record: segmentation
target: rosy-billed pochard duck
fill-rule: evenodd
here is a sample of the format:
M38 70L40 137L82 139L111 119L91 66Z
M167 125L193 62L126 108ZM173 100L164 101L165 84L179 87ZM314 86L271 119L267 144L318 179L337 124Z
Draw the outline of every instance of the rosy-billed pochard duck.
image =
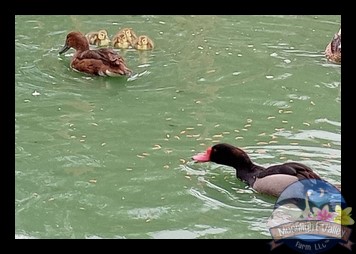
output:
M337 34L336 33L331 41L326 47L325 51L325 55L328 60L329 61L333 63L340 64L341 64L341 27Z
M154 44L152 40L147 36L145 35L140 35L133 44L133 47L139 50L150 50L154 48Z
M108 36L108 34L106 30L100 30L97 32L90 32L85 35L90 45L103 46L109 46L111 41Z
M67 35L64 47L60 50L59 54L62 54L71 48L74 48L76 51L70 63L70 67L80 72L83 72L94 75L107 76L114 76L131 75L132 71L127 67L123 58L116 52L112 49L108 48L102 48L94 50L90 50L88 42L84 35L80 32L72 31Z
M192 157L195 162L213 162L224 165L234 167L236 171L236 177L239 178L245 182L251 187L258 192L274 196L279 196L287 186L299 180L308 179L316 179L321 180L319 176L309 167L300 163L293 162L289 162L277 165L271 166L267 168L254 164L250 159L246 152L239 148L225 143L220 143L208 148L204 153L200 153Z

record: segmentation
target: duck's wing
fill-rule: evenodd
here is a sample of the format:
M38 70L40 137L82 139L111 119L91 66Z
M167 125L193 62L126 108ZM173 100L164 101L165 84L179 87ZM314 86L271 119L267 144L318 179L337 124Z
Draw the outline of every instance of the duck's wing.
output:
M93 59L100 60L104 63L115 66L118 66L124 62L124 59L113 50L108 48L101 48L103 49L93 50L89 50L82 52L76 56L79 60L86 59Z
M299 163L293 162L289 162L291 163L286 163L269 167L262 171L257 175L258 178L262 178L269 175L280 174L285 174L294 176L298 177L299 180L306 179L320 179L320 177L310 168L305 165Z

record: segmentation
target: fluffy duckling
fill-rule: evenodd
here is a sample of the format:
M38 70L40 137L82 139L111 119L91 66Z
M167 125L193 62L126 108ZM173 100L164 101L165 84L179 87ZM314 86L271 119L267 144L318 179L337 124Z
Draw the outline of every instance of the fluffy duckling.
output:
M97 32L90 32L85 35L89 43L89 44L99 46L108 46L110 43L111 42L108 36L108 34L106 30L100 30Z
M327 46L325 50L325 55L328 60L329 61L333 63L340 64L341 64L341 27L337 34L335 34L333 38L329 44Z
M146 35L142 35L138 37L138 39L134 42L133 47L139 50L150 50L154 48L154 44L152 40L147 36Z
M115 48L127 49L128 48L132 45L131 44L128 40L125 33L123 32L118 32L112 39L112 46Z
M135 33L132 28L124 28L120 30L117 34L124 33L126 36L127 41L131 44L129 45L133 45L134 41L137 39L137 35Z

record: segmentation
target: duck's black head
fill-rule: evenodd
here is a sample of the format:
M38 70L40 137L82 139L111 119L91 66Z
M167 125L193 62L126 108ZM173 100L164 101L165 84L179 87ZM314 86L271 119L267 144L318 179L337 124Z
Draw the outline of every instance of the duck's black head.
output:
M196 154L198 155L193 156L193 160L197 162L205 162L209 161L233 167L237 169L248 169L252 167L252 163L248 155L241 149L232 145L224 143L220 143L208 148L204 153Z

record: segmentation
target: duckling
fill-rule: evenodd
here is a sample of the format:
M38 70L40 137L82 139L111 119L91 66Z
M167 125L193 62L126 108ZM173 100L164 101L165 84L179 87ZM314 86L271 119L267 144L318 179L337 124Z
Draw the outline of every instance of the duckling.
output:
M127 41L131 44L129 45L133 45L133 42L137 39L137 35L135 33L132 28L124 28L122 29L116 34L123 33L126 35Z
M333 38L329 44L327 46L325 50L325 55L328 60L329 61L333 63L341 64L341 27L337 34L335 34Z
M142 35L138 37L138 39L134 42L133 47L139 50L150 50L154 48L154 44L152 40L147 36L146 35Z
M128 40L125 33L123 32L118 32L112 39L112 46L115 48L127 49L128 48L132 45L131 44Z
M90 32L85 35L89 43L89 44L99 46L108 46L110 43L111 42L109 38L106 30L101 30L97 32Z

